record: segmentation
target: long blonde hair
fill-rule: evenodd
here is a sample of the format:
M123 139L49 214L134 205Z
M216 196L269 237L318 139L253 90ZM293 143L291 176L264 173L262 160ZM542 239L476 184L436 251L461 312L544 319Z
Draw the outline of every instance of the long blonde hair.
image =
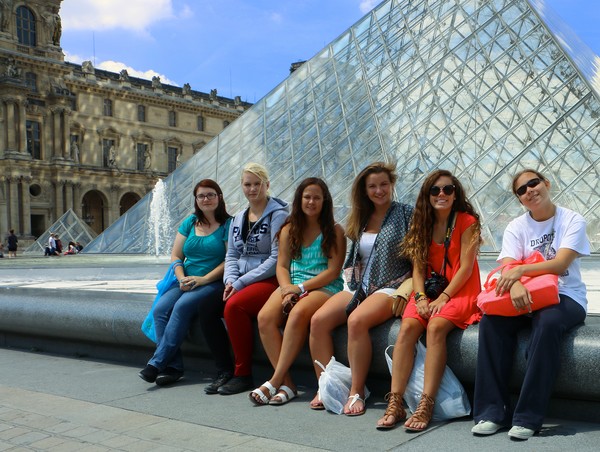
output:
M354 241L358 240L361 231L374 211L374 205L367 195L366 184L366 178L372 174L386 173L390 180L392 191L397 180L397 176L395 171L396 165L392 163L378 162L374 162L369 165L360 172L356 177L353 183L351 194L351 210L349 215L346 233L347 237Z
M263 184L269 184L269 174L267 169L263 165L253 162L249 162L244 166L242 171L241 178L243 181L243 174L248 173L252 174L261 180ZM267 190L267 196L271 195L270 194L269 190Z

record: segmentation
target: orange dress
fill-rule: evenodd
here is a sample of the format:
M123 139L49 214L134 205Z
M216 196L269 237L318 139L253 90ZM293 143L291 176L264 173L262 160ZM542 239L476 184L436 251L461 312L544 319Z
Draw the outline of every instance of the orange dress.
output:
M441 317L453 322L458 328L464 329L469 325L479 321L481 317L481 313L476 304L476 299L481 290L480 274L477 259L475 259L470 277L448 303L442 307L441 311L430 318ZM450 282L460 267L461 236L465 230L476 222L475 218L466 212L458 212L455 226L448 251L448 261L446 265L446 277ZM436 243L432 240L429 248L427 278L432 270L440 273L444 257L444 245ZM402 318L415 318L426 328L428 320L421 317L417 311L413 292Z

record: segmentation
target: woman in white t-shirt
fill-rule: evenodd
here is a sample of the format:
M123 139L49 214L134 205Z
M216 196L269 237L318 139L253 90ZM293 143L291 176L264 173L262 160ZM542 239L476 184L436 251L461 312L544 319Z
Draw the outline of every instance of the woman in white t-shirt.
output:
M544 262L520 265L504 271L497 284L497 293L509 292L515 308L522 311L523 315L511 317L484 315L479 326L479 342L473 413L476 424L471 431L478 435L490 435L505 427L511 426L508 436L525 441L541 428L546 410L559 369L560 360L559 347L564 334L585 320L587 310L586 287L581 278L580 257L590 253L590 245L586 235L586 220L579 214L554 204L550 196L550 182L538 171L527 169L520 172L513 178L512 191L528 212L510 222L504 233L501 253L498 259L503 264L526 258L537 250L547 258ZM520 281L521 276L534 276L551 273L559 275L559 289L560 303L532 312L531 294ZM518 330L531 327L524 381L516 404L513 409L510 399L509 383Z

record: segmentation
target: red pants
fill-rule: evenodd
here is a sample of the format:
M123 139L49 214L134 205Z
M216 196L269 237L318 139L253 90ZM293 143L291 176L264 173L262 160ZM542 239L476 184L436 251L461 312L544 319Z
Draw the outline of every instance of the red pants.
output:
M234 354L235 362L234 376L246 376L251 375L252 371L253 336L253 321L257 316L259 312L270 296L279 285L275 276L271 278L257 282L246 287L227 300L224 311L224 317Z

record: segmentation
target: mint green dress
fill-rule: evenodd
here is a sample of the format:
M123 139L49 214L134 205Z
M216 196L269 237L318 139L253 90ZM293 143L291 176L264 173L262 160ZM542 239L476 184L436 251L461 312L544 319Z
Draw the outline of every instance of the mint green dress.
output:
M302 283L312 278L327 269L328 265L328 258L324 254L321 247L322 243L322 234L320 234L310 245L301 248L301 257L298 259L292 259L290 268L291 284L297 284ZM333 282L317 290L323 290L334 294L342 290L343 286L343 281L341 273Z

